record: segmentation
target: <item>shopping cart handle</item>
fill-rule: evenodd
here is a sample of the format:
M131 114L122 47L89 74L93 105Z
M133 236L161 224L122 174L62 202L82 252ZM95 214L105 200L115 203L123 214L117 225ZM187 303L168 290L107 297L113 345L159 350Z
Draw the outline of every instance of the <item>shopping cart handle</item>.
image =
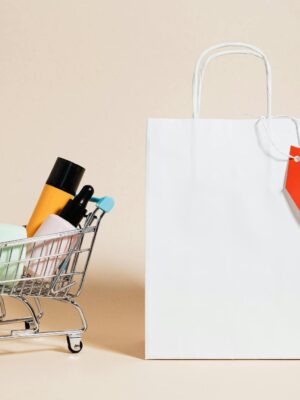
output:
M103 197L101 198L93 196L91 199L92 202L96 203L96 206L100 209L105 212L110 212L114 206L115 203L113 198L109 197Z

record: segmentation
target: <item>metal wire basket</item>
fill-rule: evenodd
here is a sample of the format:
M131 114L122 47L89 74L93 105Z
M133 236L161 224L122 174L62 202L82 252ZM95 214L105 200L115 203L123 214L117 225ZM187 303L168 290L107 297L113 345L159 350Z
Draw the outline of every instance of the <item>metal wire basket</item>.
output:
M24 323L24 329L11 330L10 334L0 336L0 340L58 335L66 335L68 347L71 352L78 353L82 348L82 334L87 330L87 323L83 311L75 301L82 289L94 244L100 223L105 213L110 211L114 204L113 199L109 197L98 198L94 196L91 200L95 205L94 210L88 213L85 218L82 227L66 232L31 238L0 243L0 325ZM41 304L41 298L48 298L70 304L79 314L82 324L80 328L75 330L40 331L40 320L44 314ZM11 319L6 319L6 309L4 300L5 296L12 297L22 302L29 312L29 316Z

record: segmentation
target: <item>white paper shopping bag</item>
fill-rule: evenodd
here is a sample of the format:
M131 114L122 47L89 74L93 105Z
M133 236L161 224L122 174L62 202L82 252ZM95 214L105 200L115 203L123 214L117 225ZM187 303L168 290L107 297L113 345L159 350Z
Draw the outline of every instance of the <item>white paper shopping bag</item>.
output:
M211 48L200 57L195 70L193 89L194 119L149 119L147 138L146 249L146 358L300 358L300 263L298 259L300 244L299 212L284 189L290 145L297 144L295 131L296 119L273 118L271 112L271 68L265 56L259 49L240 43L231 43ZM267 79L267 109L266 118L255 120L206 119L199 118L201 84L206 65L215 57L236 53L254 55L265 64Z

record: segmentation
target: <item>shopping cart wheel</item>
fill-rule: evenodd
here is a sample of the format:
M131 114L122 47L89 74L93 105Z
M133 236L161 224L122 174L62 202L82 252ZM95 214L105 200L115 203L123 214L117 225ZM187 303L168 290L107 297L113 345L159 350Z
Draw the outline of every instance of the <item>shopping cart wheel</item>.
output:
M69 351L73 353L78 353L82 350L83 346L83 344L81 340L81 338L75 337L73 337L67 336L67 342Z
M28 330L34 330L35 328L35 323L34 325L33 321L25 321L25 329Z

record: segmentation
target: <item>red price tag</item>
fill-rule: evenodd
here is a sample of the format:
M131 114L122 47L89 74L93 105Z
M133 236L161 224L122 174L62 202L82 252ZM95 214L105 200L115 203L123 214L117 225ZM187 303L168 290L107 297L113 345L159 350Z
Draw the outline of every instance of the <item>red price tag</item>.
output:
M300 210L300 148L291 146L290 151L290 155L296 158L290 158L288 162L287 172L286 177L286 189L289 194L299 210Z

